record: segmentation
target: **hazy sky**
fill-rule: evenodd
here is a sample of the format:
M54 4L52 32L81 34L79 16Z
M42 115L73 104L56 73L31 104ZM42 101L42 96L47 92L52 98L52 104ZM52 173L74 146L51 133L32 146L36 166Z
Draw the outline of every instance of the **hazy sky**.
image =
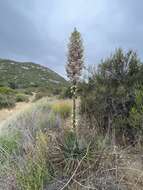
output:
M9 58L22 61L31 61L45 65L63 75L65 74L64 67L66 60L67 45L69 36L75 25L81 33L84 40L86 64L98 64L101 58L103 58L109 55L113 52L115 48L121 47L125 49L135 49L141 58L143 58L143 0L0 0L0 57L5 58Z

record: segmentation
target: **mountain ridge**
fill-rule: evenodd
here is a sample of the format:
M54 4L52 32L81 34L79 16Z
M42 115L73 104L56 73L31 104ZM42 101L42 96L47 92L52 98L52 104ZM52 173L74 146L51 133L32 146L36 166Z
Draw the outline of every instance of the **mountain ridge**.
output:
M67 81L60 75L58 73L47 67L33 62L21 62L9 59L6 59L0 58L0 85L3 86L15 86L15 88L19 88L36 87L50 86L52 85L57 86L62 86L67 84Z

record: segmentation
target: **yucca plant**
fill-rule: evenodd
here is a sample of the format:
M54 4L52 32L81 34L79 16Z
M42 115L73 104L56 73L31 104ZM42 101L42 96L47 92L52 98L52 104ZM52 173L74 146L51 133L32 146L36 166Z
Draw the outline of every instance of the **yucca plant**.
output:
M77 136L76 132L69 130L57 136L54 142L52 142L52 146L50 156L50 160L56 171L62 173L60 172L64 173L64 175L68 176L72 175L72 174L78 166L79 167L78 172L85 169L87 166L88 168L88 164L94 160L95 154L94 150L92 148L90 143L87 145L81 145ZM77 165L81 162L80 166Z

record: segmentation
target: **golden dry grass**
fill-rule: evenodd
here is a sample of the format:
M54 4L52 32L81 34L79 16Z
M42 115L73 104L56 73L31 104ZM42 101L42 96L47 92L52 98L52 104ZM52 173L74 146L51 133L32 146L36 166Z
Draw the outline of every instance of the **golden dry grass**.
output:
M57 100L59 101L55 101L52 105L52 109L55 113L60 114L60 116L64 119L70 116L70 115L72 111L72 104L71 100Z

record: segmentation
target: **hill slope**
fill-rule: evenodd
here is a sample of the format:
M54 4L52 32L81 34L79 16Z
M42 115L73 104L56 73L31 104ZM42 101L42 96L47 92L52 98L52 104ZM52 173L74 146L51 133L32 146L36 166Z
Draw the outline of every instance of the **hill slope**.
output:
M38 87L47 86L62 86L66 84L67 83L65 79L53 71L48 68L34 63L28 62L18 62L10 60L2 59L0 59L0 85L8 86L16 88Z

